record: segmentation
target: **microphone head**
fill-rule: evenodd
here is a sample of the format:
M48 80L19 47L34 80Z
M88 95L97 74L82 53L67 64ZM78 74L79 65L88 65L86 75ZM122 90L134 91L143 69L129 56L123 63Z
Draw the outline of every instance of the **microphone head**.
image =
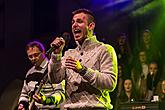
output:
M65 40L65 48L64 46L65 50L68 46L68 44L70 40L70 34L68 32L64 32L60 37L61 37L63 38L61 39ZM46 55L48 55L56 49L54 48L60 48L57 46L52 44L51 48L46 52ZM59 36L57 36L55 37L59 37ZM53 36L55 36L54 34Z
M150 74L153 75L153 72L151 70Z

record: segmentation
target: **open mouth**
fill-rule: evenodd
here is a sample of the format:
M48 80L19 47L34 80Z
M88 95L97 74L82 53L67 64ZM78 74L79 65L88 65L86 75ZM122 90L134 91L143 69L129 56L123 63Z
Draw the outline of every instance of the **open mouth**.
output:
M81 33L81 30L80 29L76 29L75 28L74 33L77 34Z

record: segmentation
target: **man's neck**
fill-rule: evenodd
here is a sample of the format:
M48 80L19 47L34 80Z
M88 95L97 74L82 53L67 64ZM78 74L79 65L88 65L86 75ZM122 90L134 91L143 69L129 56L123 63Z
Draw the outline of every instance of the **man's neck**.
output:
M36 70L37 69L42 69L42 64L45 59L44 57L37 65L35 65Z

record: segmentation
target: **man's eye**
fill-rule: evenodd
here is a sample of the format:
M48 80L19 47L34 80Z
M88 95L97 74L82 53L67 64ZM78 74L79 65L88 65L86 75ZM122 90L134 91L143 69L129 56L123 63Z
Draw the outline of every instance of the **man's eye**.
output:
M36 53L35 52L34 57L38 57L40 53Z
M37 57L41 54L40 53L36 53L32 55L27 56L32 59L33 57Z
M82 23L84 21L80 20L77 20L78 23Z
M27 57L31 58L34 56L30 55Z

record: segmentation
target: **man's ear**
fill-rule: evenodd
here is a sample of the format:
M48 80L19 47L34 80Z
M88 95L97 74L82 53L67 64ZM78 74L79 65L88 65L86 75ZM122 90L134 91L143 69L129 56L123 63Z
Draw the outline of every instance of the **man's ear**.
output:
M88 25L88 29L93 31L95 27L95 23L93 22L92 22Z

